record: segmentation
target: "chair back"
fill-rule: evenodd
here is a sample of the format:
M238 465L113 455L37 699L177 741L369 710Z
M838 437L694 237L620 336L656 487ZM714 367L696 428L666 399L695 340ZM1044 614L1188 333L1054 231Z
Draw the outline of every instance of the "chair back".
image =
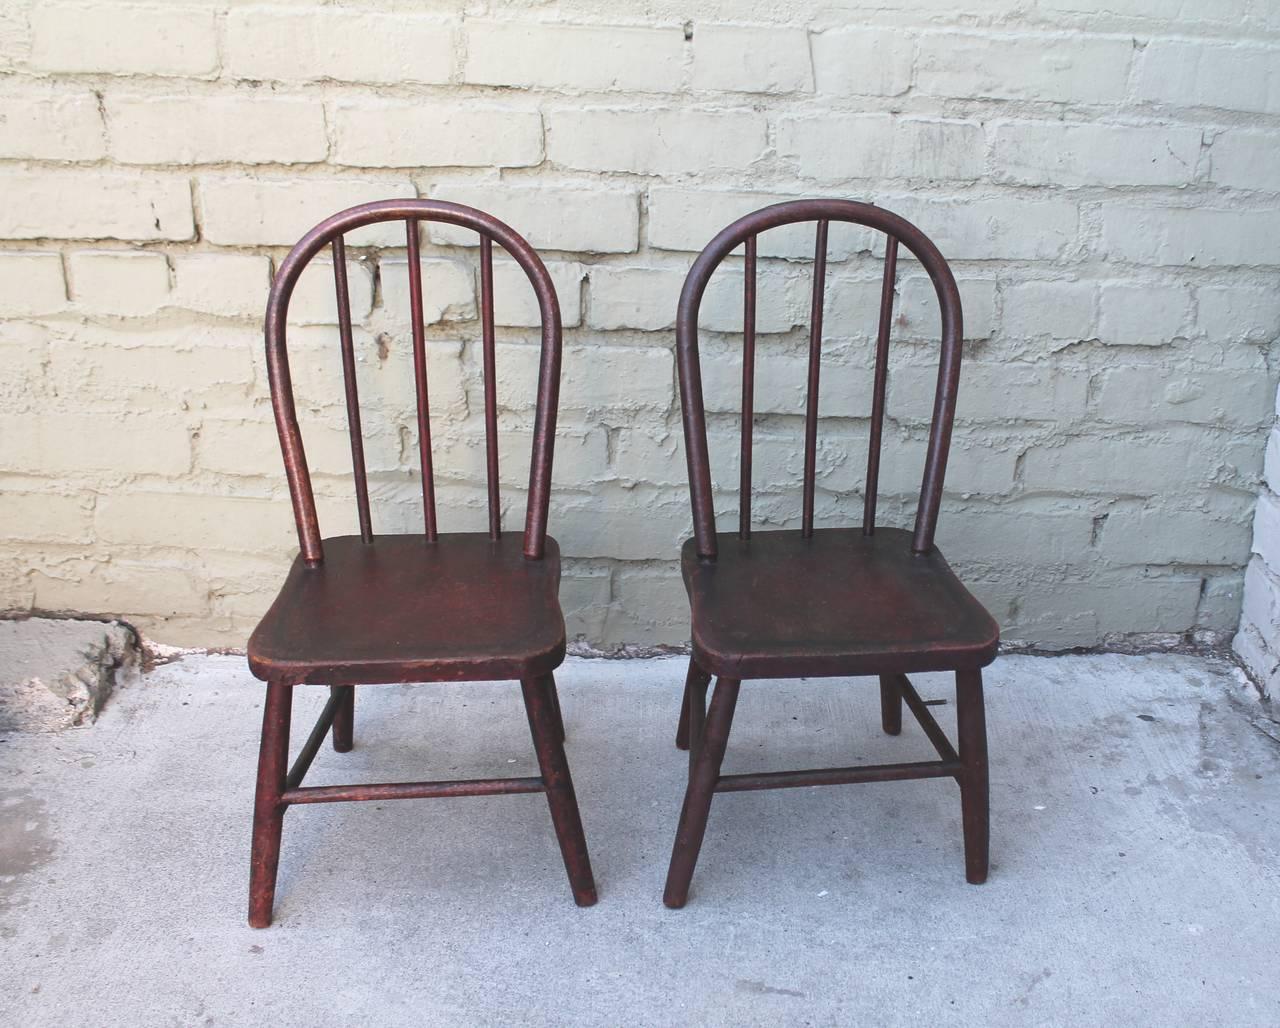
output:
M557 294L544 264L529 244L509 226L488 214L468 206L436 200L406 199L366 203L340 212L319 223L296 244L277 270L269 296L265 324L266 355L272 403L284 459L302 555L309 566L323 562L323 551L310 475L296 414L286 339L289 302L302 271L326 247L332 252L347 416L361 538L367 543L373 540L359 401L344 237L347 232L375 223L405 221L419 454L425 535L430 543L438 540L432 454L419 230L422 221L440 222L477 231L480 245L480 286L489 532L494 540L501 535L500 513L493 282L493 245L495 241L513 257L532 285L541 313L541 349L523 549L526 558L539 560L544 553L561 366L562 330Z
M938 299L942 326L938 376L923 477L912 540L912 551L923 553L932 549L954 417L961 355L962 311L955 279L938 249L916 226L889 211L865 203L836 199L806 199L775 204L742 217L718 233L699 255L686 278L679 302L676 331L679 380L697 552L701 559L714 560L717 553L714 509L698 346L698 313L705 290L715 268L741 244L745 251L739 534L745 540L751 533L752 442L755 364L757 241L760 232L800 222L816 222L807 382L801 533L808 538L813 533L819 389L828 232L831 221L858 224L884 233L886 238L873 383L871 419L863 520L863 534L874 535L893 301L899 245L905 246L919 260L932 281Z

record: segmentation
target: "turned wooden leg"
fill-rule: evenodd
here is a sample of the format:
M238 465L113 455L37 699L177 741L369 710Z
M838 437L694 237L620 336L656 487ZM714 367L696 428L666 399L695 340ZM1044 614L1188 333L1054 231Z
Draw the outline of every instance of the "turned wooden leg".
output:
M676 738L676 745L678 749L689 750L692 736L690 731L691 701L693 692L700 688L705 701L705 692L711 677L702 671L691 656L688 668Z
M884 733L891 735L899 735L901 731L903 698L894 676L888 675L881 675L879 679L880 683L882 726Z
M335 712L332 728L332 743L335 752L349 752L353 747L354 713L354 686L333 686L330 692L339 696L340 700Z
M249 903L249 922L252 927L263 928L271 924L285 807L280 801L287 775L292 696L292 684L279 680L268 682L265 701L254 810Z
M718 678L691 770L684 803L680 816L664 893L664 903L670 908L681 908L687 900L690 884L704 836L715 787L725 752L740 685L739 680Z
M980 885L987 880L989 853L989 786L986 729L981 670L956 672L957 688L958 753L964 768L959 779L961 792L966 871L967 882Z
M590 906L596 902L597 895L575 794L552 702L554 680L550 674L541 678L522 680L522 686L527 714L554 826L575 901L580 906Z

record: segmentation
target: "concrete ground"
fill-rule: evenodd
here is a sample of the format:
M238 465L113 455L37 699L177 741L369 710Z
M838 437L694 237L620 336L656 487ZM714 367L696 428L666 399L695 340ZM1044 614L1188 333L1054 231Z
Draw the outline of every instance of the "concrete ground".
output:
M245 926L250 806L262 691L236 656L189 656L118 690L95 725L54 734L8 734L0 742L4 818L0 825L0 1023L28 1028L46 1025L885 1025L889 1024L1266 1025L1280 1024L1280 742L1280 729L1229 664L1187 656L1001 657L988 672L993 811L992 876L984 887L964 884L957 788L938 780L727 795L717 798L689 906L670 912L659 901L686 764L672 745L684 660L570 660L559 676L572 764L601 896L594 909L573 906L541 796L300 807L288 813L275 926L259 932ZM358 692L355 752L322 751L307 783L535 773L517 687L489 684L367 688ZM913 722L898 739L880 734L873 681L823 681L744 685L725 771L926 758L932 751ZM951 691L946 676L917 675L917 686L951 731ZM295 724L320 705L324 689L302 689Z

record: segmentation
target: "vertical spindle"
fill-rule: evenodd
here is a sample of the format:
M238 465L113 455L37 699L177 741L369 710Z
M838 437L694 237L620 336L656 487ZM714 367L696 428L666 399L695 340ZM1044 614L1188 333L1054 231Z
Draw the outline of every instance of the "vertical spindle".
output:
M870 435L864 504L863 534L868 535L874 534L886 391L889 341L892 320L898 241L894 235L887 236L876 348Z
M745 540L751 536L752 447L754 406L754 374L756 331L756 306L757 238L753 235L745 240L744 293L744 341L742 383L742 418L741 431L739 536Z
M358 514L362 541L368 543L372 541L371 517L356 376L349 288L347 273L344 240L341 234L332 240L332 253L343 373Z
M822 331L828 225L827 220L818 220L817 225L814 263L806 412L802 523L802 535L807 538L812 536L813 531L816 472L816 449Z
M499 456L498 441L495 355L492 241L487 235L480 235L481 266L480 270L484 392L489 524L490 537L495 540L500 537Z
M436 542L438 538L435 503L428 392L418 220L410 217L407 221L407 253L409 272L415 384L417 400L417 416L425 530L428 542Z

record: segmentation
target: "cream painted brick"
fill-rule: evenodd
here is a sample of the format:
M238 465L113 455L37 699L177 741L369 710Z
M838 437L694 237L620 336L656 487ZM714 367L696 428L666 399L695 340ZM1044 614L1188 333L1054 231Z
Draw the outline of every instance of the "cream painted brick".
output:
M476 316L475 285L471 269L464 262L437 258L421 259L423 317L426 324L470 319ZM385 257L380 262L382 307L397 324L408 326L412 322L407 258Z
M633 252L637 249L639 212L636 194L630 190L597 188L593 186L491 183L482 185L463 182L440 182L432 188L430 196L480 208L503 220L535 248L598 253ZM447 245L478 246L478 236L474 231L432 222L429 227L432 241Z
M50 92L30 95L17 94L0 97L0 158L84 161L93 161L105 155L104 130L96 99L92 94L80 93L61 95Z
M205 615L209 608L208 590L186 564L166 564L160 558L144 561L116 558L110 559L90 558L80 562L61 564L37 571L34 576L36 609L47 611L90 612L95 614L125 616L144 613L157 618L178 615Z
M336 8L235 7L227 13L225 24L225 70L231 77L258 80L311 81L326 80L395 84L449 82L453 73L456 24L450 20L403 11L389 12Z
M825 93L858 96L864 95L891 96L905 92L910 84L914 44L912 39L904 30L894 27L861 27L834 29L810 35L817 91Z
M1252 527L1252 551L1262 557L1268 568L1274 573L1280 573L1280 499L1268 490L1263 489L1259 496Z
M0 8L0 68L7 69L12 68L26 61L30 47L30 29L28 11L13 4L6 8Z
M644 409L666 410L672 405L674 392L674 362L670 349L652 347L566 346L563 351L560 402L561 410L578 410L608 408L620 411ZM500 407L520 411L528 409L535 399L541 347L532 345L499 344L496 349L497 393Z
M135 316L151 314L167 304L170 290L170 275L165 254L153 252L103 251L72 253L68 259L71 297L77 306L86 310L122 316Z
M33 66L46 71L210 77L218 64L215 10L203 5L90 4L86 3L38 3L31 12L32 47L30 60Z
M1218 136L1213 143L1211 178L1219 185L1237 188L1280 191L1280 163L1275 158L1280 149L1280 134L1230 129Z
M561 424L557 427L553 469L553 485L566 487L591 486L605 473L607 461L606 435L603 429L574 427ZM487 485L487 456L485 431L481 428L461 434L433 438L434 471L440 480L456 480L472 482L482 486ZM499 480L505 486L528 487L533 436L531 429L515 431L499 429Z
M45 327L24 319L19 321L0 321L0 367L5 367L5 374L0 377L0 409L11 412L40 410L45 407L48 396L46 366L48 362L49 334ZM4 274L0 263L0 277Z
M1108 14L1155 20L1174 20L1179 23L1208 22L1238 23L1246 14L1249 6L1248 0L1217 0L1212 4L1189 7L1181 0L1110 0L1105 9ZM1094 0L1041 0L1040 6L1047 10L1097 15L1102 10Z
M717 171L745 172L766 150L766 120L759 114L742 110L721 111L589 109L556 109L547 113L547 160L562 167L592 171L606 170L650 174L704 174Z
M1272 428L1268 436L1264 461L1264 480L1274 493L1280 485L1280 426Z
M613 442L611 471L614 477L629 486L647 484L667 486L687 486L688 478L681 431L668 426L660 419L618 429Z
M308 325L335 325L339 322L333 261L316 258L307 265L297 280L288 308L288 319L291 324ZM348 259L346 263L348 292L351 318L355 321L362 321L370 314L373 301L373 266L370 261Z
M39 416L0 416L0 436L7 443L0 451L0 469L46 475L84 475L92 473L174 475L185 475L190 468L191 450L188 430L182 419L141 414L130 416L96 413L58 413L46 410Z
M0 316L22 316L52 313L63 309L67 304L62 259L59 254L30 251L11 251L0 254Z
M996 127L991 154L995 179L1035 185L1075 186L1088 185L1187 185L1194 179L1202 135L1199 128L1019 121L1001 123Z
M605 622L606 610L610 601L612 572L608 567L589 566L565 568L559 591L559 598L566 624L567 635L570 641L580 641L594 647L601 645Z
M490 22L467 19L467 51L463 81L487 85L549 88L559 90L632 90L642 92L674 92L681 86L684 46L683 34L679 26L651 27L592 26L517 22Z
M1098 495L1160 496L1217 485L1241 489L1252 488L1262 457L1255 440L1229 437L1200 428L1178 427L1159 432L1134 435L1073 436L1059 446L1035 445L1027 451L1024 464L1024 483L1026 490L1068 493L1084 488Z
M541 313L533 287L523 269L513 261L495 261L493 281L495 322L499 326L520 327L539 327L542 323ZM563 326L567 328L579 326L581 318L581 284L586 275L586 269L579 263L554 261L545 263L558 298Z
M1135 89L1137 100L1183 107L1209 107L1269 113L1280 113L1280 48L1237 43L1218 44L1201 40L1157 39L1146 46L1139 66Z
M1212 338L1228 341L1263 340L1280 336L1280 292L1272 288L1260 288L1236 284L1223 286L1204 286L1197 291L1198 307L1197 327Z
M1245 517L1231 517L1215 512L1216 516L1191 518L1185 511L1171 511L1135 505L1122 505L1109 512L1100 532L1097 546L1104 559L1119 564L1170 564L1239 565L1246 562L1249 549L1249 520Z
M886 201L884 206L901 214L927 234L949 260L977 259L1050 260L1059 258L1077 241L1079 217L1076 205L1067 199L950 199L922 200L906 196L902 200Z
M649 190L648 240L651 246L661 249L698 252L722 229L740 217L767 205L800 198L807 193L777 194L668 187L654 187ZM759 236L757 256L812 260L814 252L815 231L812 222L773 229ZM831 227L829 239L829 260L843 260L853 253L870 249L874 233L860 227L839 225Z
M270 283L271 270L269 258L251 254L229 253L194 253L173 255L171 259L175 284L169 301L175 306L192 311L226 317L263 317Z
M297 164L323 161L329 153L323 106L316 100L283 99L264 94L215 97L172 97L108 96L106 101L111 157L125 164L207 164L227 162L246 164Z
M811 276L795 270L766 266L758 266L756 324L757 333L762 335L787 331L795 325L809 325L812 294ZM698 324L700 329L720 332L741 333L743 329L744 303L744 275L742 271L719 268L708 284L699 309ZM679 297L678 290L668 299L673 308Z
M780 156L794 161L801 176L839 182L854 178L876 178L880 177L967 180L979 178L983 170L985 143L981 125L971 122L892 117L884 114L864 115L835 115L781 119L778 130L778 149Z
M277 500L151 491L133 492L100 496L95 510L94 523L99 540L118 545L185 548L198 551L271 552L287 551L295 540L294 527L282 504Z
M195 467L222 475L262 478L283 481L284 465L274 422L238 419L204 419L196 446ZM351 476L352 470L349 433L342 414L326 421L304 417L303 441L309 469L315 475ZM401 469L399 436L380 427L361 423L367 471L371 474Z
M638 636L651 639L654 645L683 646L689 641L688 602L678 569L633 568L624 564L615 573L612 603L608 609L602 642L604 646L616 646Z
M451 102L413 103L378 101L346 101L334 105L332 116L335 139L334 163L362 167L428 167L437 166L521 167L539 164L543 159L542 120L537 111L521 111L495 106L478 106L468 99Z
M562 496L558 504L559 510L551 519L552 528L565 555L572 558L604 558L623 561L677 558L683 540L689 532L690 516L687 496L671 493L638 497L633 492L620 488L597 487L593 495ZM637 508L642 503L643 516L637 516ZM619 532L618 525L626 525L628 530Z
M806 356L757 350L756 354L754 408L756 414L784 414L803 415L806 406L808 361ZM868 367L823 360L820 371L819 403L821 416L869 417L871 400L871 376ZM701 362L704 405L708 411L719 413L741 413L742 359L740 348L728 354L705 354Z
M1099 104L1117 102L1125 96L1129 64L1134 46L1132 39L1080 35L980 34L946 30L921 34L918 47L916 87L921 94L969 99L976 97Z
M757 93L788 93L813 91L813 80L808 35L805 29L779 26L753 26L702 24L697 26L693 42L694 53L692 83L694 89Z
M956 420L986 422L1010 419L1067 423L1084 415L1089 382L1088 370L1018 362L995 363L967 360L962 363ZM936 391L938 370L936 366L894 366L891 359L888 388L887 411L894 419L930 420Z
M1103 251L1108 256L1140 264L1210 266L1280 264L1280 210L1245 211L1204 208L1187 209L1162 207L1141 208L1119 203L1103 204Z
M0 171L0 194L6 197L0 208L0 237L13 239L56 238L78 239L187 240L195 233L188 180L178 176L93 170L21 171Z
M674 327L677 300L686 274L678 270L597 266L590 269L590 281L588 321L590 327L603 330L632 329L647 331L665 330Z
M1162 346L1185 334L1191 305L1189 292L1186 287L1131 283L1104 283L1100 291L1099 339L1106 345Z
M46 493L21 493L7 487L0 495L0 539L14 541L84 543L92 541L90 504L83 495L62 495Z
M950 560L982 561L1005 566L1014 563L1035 565L1073 563L1090 546L1092 524L1086 512L1075 510L1040 509L1032 503L989 508L985 504L944 511L937 522L937 543Z
M195 408L220 407L245 410L255 379L253 352L262 348L260 327L217 325L107 326L90 324L71 327L66 336L54 340L50 348L50 377L60 396L72 396L98 410L171 412L175 414Z
M1156 367L1122 367L1105 370L1099 374L1096 386L1096 409L1100 420L1114 423L1145 424L1172 422L1237 425L1252 428L1263 427L1273 421L1272 404L1274 390L1268 378L1252 372L1213 371L1172 369Z
M1098 290L1093 282L1052 280L1016 282L1005 290L1002 321L1003 334L1015 338L1035 338L1046 337L1056 340L1076 341L1094 337L1097 316Z
M942 329L937 294L932 281L926 276L915 275L901 279L899 285L899 296L896 301L892 333L894 338L923 339L940 339ZM993 334L996 284L993 280L957 277L957 284L962 304L963 338L969 340L987 339ZM878 313L879 303L878 296L874 308ZM867 325L872 324L868 316Z
M347 207L376 200L417 196L412 182L404 178L340 178L314 177L294 179L266 178L251 179L227 175L202 178L199 187L203 210L204 235L210 242L227 245L292 245L321 220ZM366 227L347 234L347 245L404 245L404 223L394 221Z

